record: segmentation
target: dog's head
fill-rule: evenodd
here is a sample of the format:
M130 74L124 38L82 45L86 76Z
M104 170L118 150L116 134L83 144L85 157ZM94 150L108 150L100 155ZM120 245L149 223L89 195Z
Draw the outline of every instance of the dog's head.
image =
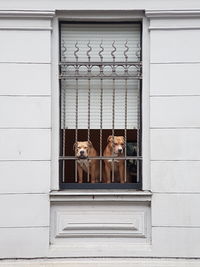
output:
M110 135L107 140L109 146L112 152L112 149L114 150L113 152L116 154L123 154L124 150L124 145L125 141L123 136L114 136Z
M74 144L75 156L79 158L82 158L83 159L88 157L90 149L92 148L92 143L89 141L79 141Z

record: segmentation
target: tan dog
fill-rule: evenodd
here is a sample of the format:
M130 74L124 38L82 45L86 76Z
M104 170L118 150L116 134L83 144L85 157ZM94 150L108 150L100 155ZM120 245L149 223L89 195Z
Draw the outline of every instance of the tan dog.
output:
M114 169L115 177L120 178L120 183L124 183L125 169L125 161L123 160L117 160L117 157L123 157L124 155L124 137L122 136L114 136L114 141L112 136L109 136L107 140L108 143L104 151L103 156L108 157L108 156L112 157L113 155L114 159ZM106 183L110 183L111 182L112 164L112 159L108 160L104 160L105 166L105 173L104 171Z
M78 159L77 163L78 181L80 183L84 182L83 181L83 171L87 173L88 173L89 170L89 174L91 178L91 183L95 183L97 179L99 176L99 167L98 160L94 159L90 160L86 159L89 157L96 157L97 155L97 153L92 144L90 141L78 141L78 142L74 144L75 151L75 155Z

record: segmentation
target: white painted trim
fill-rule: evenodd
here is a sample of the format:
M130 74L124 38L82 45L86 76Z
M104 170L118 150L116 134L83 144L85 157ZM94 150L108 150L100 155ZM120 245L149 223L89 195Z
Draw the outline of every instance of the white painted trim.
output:
M150 69L149 65L150 59L150 35L148 30L149 26L149 22L147 18L143 17L142 26L142 57L143 67L142 94L142 154L143 158L142 165L142 179L143 187L142 185L143 190L151 190L150 181L150 127Z
M82 195L89 196L105 196L109 195L118 196L131 196L129 195L136 196L150 196L153 194L149 191L145 191L129 190L131 189L125 190L121 190L117 191L112 189L104 190L97 189L99 190L94 189L94 190L87 189L85 190L68 190L67 192L63 191L53 191L49 194L52 195L65 195L78 196Z
M0 18L18 18L45 18L50 19L48 18L53 18L55 14L55 11L51 10L32 10L0 10Z
M144 11L132 10L82 10L67 10L63 11L59 11L56 13L58 17L59 20L66 21L76 21L80 22L87 21L95 22L93 21L112 22L116 21L118 22L125 21L129 22L132 21L136 21L140 20L141 21L144 16Z
M59 57L58 53L59 49L59 35L58 22L59 20L74 21L83 21L88 20L93 21L108 21L112 22L119 18L118 22L119 21L127 21L131 19L133 21L142 21L143 25L143 32L142 37L143 41L142 45L143 53L143 95L142 104L143 108L142 112L143 118L142 124L143 130L142 142L143 158L143 175L142 179L143 183L143 190L150 190L150 149L149 145L150 143L149 120L150 122L149 113L149 57L150 53L149 48L149 33L148 29L149 25L148 19L144 17L144 13L140 11L135 13L133 11L129 12L100 11L92 12L70 11L64 12L58 12L58 16L53 19L52 48L52 160L51 183L51 190L59 190L59 180L58 176L59 172L58 167L59 150L58 152L59 144L59 93L58 70L58 65Z
M55 259L51 259L46 259L12 260L3 260L0 262L0 266L4 267L8 266L9 267L14 266L25 267L29 266L30 267L83 267L93 267L97 266L106 267L125 267L123 266L130 267L145 267L143 266L150 267L182 267L186 266L195 267L200 267L200 259L183 259L179 258L179 259L155 258L129 258L125 259L121 258L113 259L114 258L100 259L91 258L89 259Z
M38 64L45 65L49 65L52 63L48 62L44 62L34 61L30 62L22 61L21 62L17 61L9 61L11 62L5 61L1 61L0 64Z
M200 10L198 9L192 9L190 10L186 9L184 10L146 10L145 13L146 17L151 18L173 18L190 17L199 17L200 15Z
M190 26L186 27L188 26L181 26L183 27L179 26L175 27L177 26L171 27L163 27L165 26L161 27L155 27L151 26L153 27L149 27L150 32L152 30L200 30L200 26Z
M8 31L12 30L17 31L15 30L24 31L52 31L52 28L50 27L0 27L0 31Z
M59 102L59 26L58 19L59 18L55 17L52 22L53 31L52 32L52 37L51 42L52 40L51 51L52 62L51 69L51 95L52 93L51 103L52 131L51 148L52 146L51 157L52 161L51 166L51 184L50 188L53 190L59 190L59 161L58 163L59 155Z
M102 201L100 202L109 201L115 202L121 201L130 202L150 202L152 194L148 191L136 191L130 190L122 191L124 190L119 191L113 190L66 190L64 191L54 191L50 193L50 199L52 202L81 201Z
M193 61L195 62L190 61L186 62L186 61L181 62L175 61L172 62L168 61L164 62L160 61L161 62L152 62L150 63L151 65L156 64L154 65L163 64L161 65L172 64L176 65L180 64L178 65L189 64L200 64L200 61Z

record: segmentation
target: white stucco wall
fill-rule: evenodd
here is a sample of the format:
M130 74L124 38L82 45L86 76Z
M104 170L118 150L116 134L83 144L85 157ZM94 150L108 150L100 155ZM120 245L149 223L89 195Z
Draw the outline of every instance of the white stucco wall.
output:
M54 74L55 62L55 46L51 31L56 27L53 20L55 10L63 10L70 16L69 10L128 10L130 14L136 10L145 10L149 28L147 32L149 40L147 47L149 60L145 61L144 69L146 73L145 88L150 91L145 93L144 119L149 127L148 145L149 149L145 156L145 163L147 176L150 168L150 174L144 188L152 191L151 214L151 243L148 250L130 250L126 253L124 248L124 256L177 257L200 257L200 219L198 211L198 204L200 200L200 182L199 178L200 168L200 137L199 102L200 98L199 83L200 59L200 1L160 1L156 0L148 1L52 1L48 0L34 1L11 1L1 0L0 5L0 73L1 80L0 97L0 199L1 218L0 223L0 258L27 258L54 256L64 256L59 252L49 253L50 207L49 194L50 190L50 182L53 181L51 188L56 188L55 178L57 171L52 165L56 157L51 146L55 146L54 133L55 117L52 113L56 104L55 91L57 84Z

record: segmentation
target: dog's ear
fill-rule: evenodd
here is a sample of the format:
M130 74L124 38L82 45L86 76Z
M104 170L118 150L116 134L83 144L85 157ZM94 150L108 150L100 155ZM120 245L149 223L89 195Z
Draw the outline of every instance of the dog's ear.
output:
M123 147L125 144L125 139L123 135L122 137Z
M90 140L88 142L89 147L92 147L93 146Z
M77 143L76 141L73 146L73 150L75 150L76 149L78 144Z
M111 134L107 139L108 144L110 141L111 143L113 139Z

